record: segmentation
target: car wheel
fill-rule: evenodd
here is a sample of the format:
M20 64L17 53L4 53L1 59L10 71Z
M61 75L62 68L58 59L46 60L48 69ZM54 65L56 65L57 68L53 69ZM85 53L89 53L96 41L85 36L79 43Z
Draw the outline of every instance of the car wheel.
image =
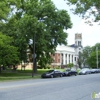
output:
M49 77L54 78L54 76L52 75Z
M60 77L64 76L62 75L61 73Z
M77 75L76 73L75 76Z
M71 76L71 74L68 75Z

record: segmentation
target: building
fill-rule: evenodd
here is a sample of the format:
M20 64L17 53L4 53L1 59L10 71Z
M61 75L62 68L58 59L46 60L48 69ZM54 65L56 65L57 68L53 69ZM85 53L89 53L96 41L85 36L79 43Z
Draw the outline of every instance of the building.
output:
M73 63L75 65L73 66L78 66L78 61L80 52L82 52L82 47L83 49L82 44L82 34L80 33L76 33L75 36L75 43L71 45L67 46L62 45L60 46L61 45L57 46L55 54L53 56L53 60L54 60L52 64L52 66L61 66L59 67L65 66L70 63Z
M56 67L60 66L61 67L65 67L67 64L72 63L73 63L75 67L78 67L78 62L80 51L81 53L83 48L82 45L82 34L80 33L76 33L75 36L75 43L71 45L66 46L62 45L60 46L59 44L56 49L55 54L52 55L53 58L53 62L51 64L52 67ZM26 68L31 69L33 68L33 62L28 63L30 64L26 64ZM28 50L28 58L31 59L32 59L30 52ZM21 69L21 65L17 66ZM23 63L22 65L24 65Z

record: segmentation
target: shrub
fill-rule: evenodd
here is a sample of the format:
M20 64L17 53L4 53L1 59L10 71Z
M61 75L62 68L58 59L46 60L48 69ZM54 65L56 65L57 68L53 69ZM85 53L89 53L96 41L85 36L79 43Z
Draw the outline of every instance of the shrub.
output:
M48 69L50 69L50 66L47 66Z

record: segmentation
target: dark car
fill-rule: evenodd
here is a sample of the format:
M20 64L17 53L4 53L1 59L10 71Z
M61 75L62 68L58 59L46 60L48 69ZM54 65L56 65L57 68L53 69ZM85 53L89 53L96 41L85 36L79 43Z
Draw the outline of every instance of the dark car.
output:
M63 72L63 76L70 76L75 75L76 77L77 73L75 70L67 70Z
M63 73L61 71L57 70L51 70L47 71L47 72L42 74L41 77L44 78L51 78L58 77L62 77L63 75Z

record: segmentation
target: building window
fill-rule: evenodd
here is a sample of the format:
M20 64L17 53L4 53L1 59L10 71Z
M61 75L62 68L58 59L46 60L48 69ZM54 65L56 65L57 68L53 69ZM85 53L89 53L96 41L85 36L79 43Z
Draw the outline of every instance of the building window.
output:
M78 46L81 46L81 41L78 41Z
M81 45L81 40L80 42L80 47Z
M81 50L81 48L78 49Z
M75 41L76 46L77 45L77 41Z
M61 54L62 56L63 58L63 54Z
M76 62L76 58L75 56L75 60Z
M55 54L52 55L55 56Z
M78 47L79 45L79 40L78 42Z
M58 59L58 62L60 62L60 59Z

